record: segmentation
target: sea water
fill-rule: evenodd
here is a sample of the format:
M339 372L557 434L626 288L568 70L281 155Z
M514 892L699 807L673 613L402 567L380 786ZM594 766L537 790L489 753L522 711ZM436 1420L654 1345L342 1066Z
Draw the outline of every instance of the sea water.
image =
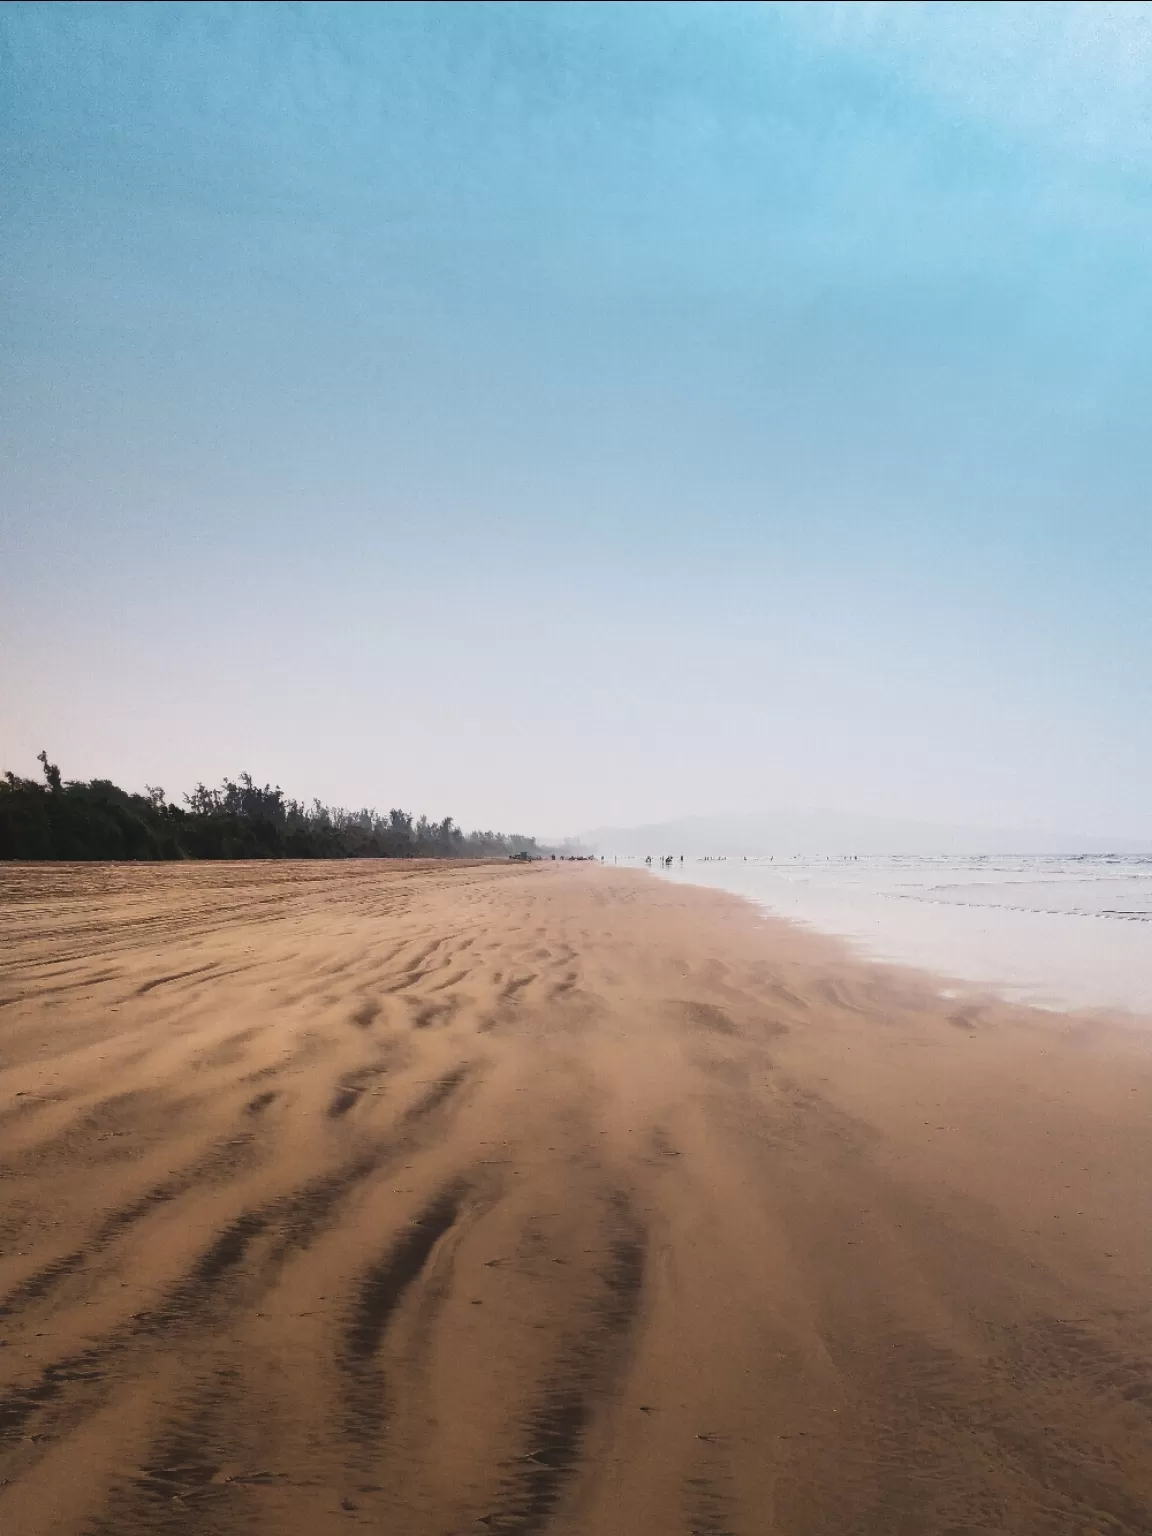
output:
M748 898L770 913L845 937L874 958L916 965L957 979L985 984L1005 996L1045 1006L1126 1010L1152 1017L1152 856L862 856L705 859L687 858L660 872L672 879L716 887Z

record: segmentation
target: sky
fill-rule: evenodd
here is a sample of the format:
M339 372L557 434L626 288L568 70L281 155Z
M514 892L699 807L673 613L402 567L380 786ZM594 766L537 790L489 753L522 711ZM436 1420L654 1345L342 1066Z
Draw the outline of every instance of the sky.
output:
M32 775L42 746L68 776L184 790L241 770L336 804L409 807L475 824L553 835L669 817L813 807L957 823L1152 836L1152 7L1142 4L643 4L5 5L0 20L0 767Z

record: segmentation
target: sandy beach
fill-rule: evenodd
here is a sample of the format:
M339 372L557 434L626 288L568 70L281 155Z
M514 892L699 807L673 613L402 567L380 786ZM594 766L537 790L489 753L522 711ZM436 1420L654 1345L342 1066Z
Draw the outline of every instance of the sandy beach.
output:
M137 1531L318 1536L342 1532L685 1536L972 1536L1152 1532L1152 1033L948 992L926 974L861 962L835 942L766 918L734 897L589 865L365 863L9 866L0 870L0 1528L14 1536L129 1536Z

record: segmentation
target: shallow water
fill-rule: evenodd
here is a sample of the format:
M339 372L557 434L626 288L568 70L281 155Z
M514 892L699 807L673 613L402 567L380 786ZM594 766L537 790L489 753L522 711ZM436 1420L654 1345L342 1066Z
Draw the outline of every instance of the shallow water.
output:
M895 856L687 859L666 872L668 877L722 889L747 897L773 913L849 939L876 958L922 966L959 979L983 983L1012 998L1048 1006L1124 1009L1152 1016L1152 858L1145 856Z

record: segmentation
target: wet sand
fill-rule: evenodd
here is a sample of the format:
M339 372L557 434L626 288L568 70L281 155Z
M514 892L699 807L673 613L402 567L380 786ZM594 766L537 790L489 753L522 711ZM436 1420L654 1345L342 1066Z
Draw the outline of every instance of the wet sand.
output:
M121 1536L149 1532L322 1536L339 1532L699 1536L1152 1532L1152 1048L1140 1029L947 995L930 976L856 961L834 942L766 919L732 897L591 866L362 864L0 867L0 1529L15 1536Z

